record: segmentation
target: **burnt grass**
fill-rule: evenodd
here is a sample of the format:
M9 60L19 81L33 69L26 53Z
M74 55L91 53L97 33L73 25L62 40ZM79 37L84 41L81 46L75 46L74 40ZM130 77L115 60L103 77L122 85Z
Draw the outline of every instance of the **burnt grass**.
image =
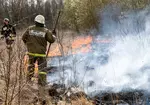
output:
M95 92L98 94L94 94L91 98L88 94L87 96L82 90L82 92L80 91L76 93L73 93L69 96L66 95L68 94L64 91L66 90L65 85L55 84L50 88L52 89L49 89L49 94L52 98L53 97L58 100L62 100L62 95L66 96L66 99L74 100L76 99L84 96L85 97L89 100L91 100L93 103L93 105L150 105L150 93L146 91L140 90L124 90L120 92L116 93L115 93L111 91L107 91L103 92L105 91ZM58 92L57 90L62 90Z
M116 93L110 92L106 92L100 93L96 95L93 97L94 103L96 105L150 105L150 93L140 90L137 91L133 90L131 91L125 91Z

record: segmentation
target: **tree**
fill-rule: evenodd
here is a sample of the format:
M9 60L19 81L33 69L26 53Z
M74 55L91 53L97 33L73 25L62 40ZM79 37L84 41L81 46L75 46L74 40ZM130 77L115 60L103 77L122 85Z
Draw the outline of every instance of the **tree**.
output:
M52 28L53 25L52 24L53 19L52 15L52 11L51 8L52 8L50 3L49 0L47 0L45 3L45 9L44 13L46 14L44 14L47 21L46 23L47 23L48 28Z

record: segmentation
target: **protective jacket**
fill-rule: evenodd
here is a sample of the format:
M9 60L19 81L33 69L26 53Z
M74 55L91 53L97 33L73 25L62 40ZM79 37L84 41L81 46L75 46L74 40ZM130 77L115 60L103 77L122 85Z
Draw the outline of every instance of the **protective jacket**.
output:
M2 27L1 34L2 36L3 34L6 39L9 35L13 34L15 37L16 33L15 29L12 25L8 24L9 25L5 25Z
M41 56L41 57L45 55L46 50L47 46L47 40L49 43L53 43L55 40L55 38L53 36L51 31L44 27L40 27L33 25L35 26L29 26L23 35L22 39L23 41L26 45L29 53L31 54L29 55L35 56L33 55Z

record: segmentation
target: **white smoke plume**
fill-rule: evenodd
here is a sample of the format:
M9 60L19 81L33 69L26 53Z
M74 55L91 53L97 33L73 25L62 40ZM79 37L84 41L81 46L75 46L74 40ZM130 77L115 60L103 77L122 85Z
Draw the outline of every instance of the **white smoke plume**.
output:
M142 10L137 12L138 11L133 11L122 13L120 11L116 11L117 9L113 11L111 9L115 7L106 7L101 14L102 22L100 26L100 32L95 38L95 40L100 40L107 37L111 38L112 41L109 43L96 43L95 41L92 43L93 51L86 54L78 54L64 57L60 58L56 58L51 61L51 65L57 66L61 64L67 66L64 70L59 69L59 72L51 73L48 78L49 82L63 83L67 86L71 86L73 84L77 85L83 88L87 94L96 93L102 91L107 91L120 92L120 91L133 89L138 90L144 90L149 91L150 83L150 16L149 9Z

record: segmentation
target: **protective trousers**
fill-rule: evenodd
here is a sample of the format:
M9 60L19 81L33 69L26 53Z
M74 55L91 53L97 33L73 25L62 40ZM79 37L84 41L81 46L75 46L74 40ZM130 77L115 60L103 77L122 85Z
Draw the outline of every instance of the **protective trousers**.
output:
M46 73L41 71L40 70L46 67L47 63L46 64L46 59L43 57L38 57L30 56L29 54L29 63L28 70L27 79L29 80L33 79L31 78L34 77L34 66L37 60L38 64L38 84L42 86L45 86L46 84Z
M46 95L47 93L45 89L46 81L46 73L41 71L40 70L45 67L46 67L47 64L46 61L45 57L38 57L30 56L29 54L29 60L28 73L27 77L29 80L30 82L31 80L31 79L34 75L34 65L36 62L37 60L38 62L38 70L39 68L38 75L38 91L39 89L38 95L41 102L44 103L46 100ZM43 103L42 105L44 105Z
M5 41L7 45L6 47L9 49L11 49L11 45L12 45L14 41L14 37L9 36L5 38Z

